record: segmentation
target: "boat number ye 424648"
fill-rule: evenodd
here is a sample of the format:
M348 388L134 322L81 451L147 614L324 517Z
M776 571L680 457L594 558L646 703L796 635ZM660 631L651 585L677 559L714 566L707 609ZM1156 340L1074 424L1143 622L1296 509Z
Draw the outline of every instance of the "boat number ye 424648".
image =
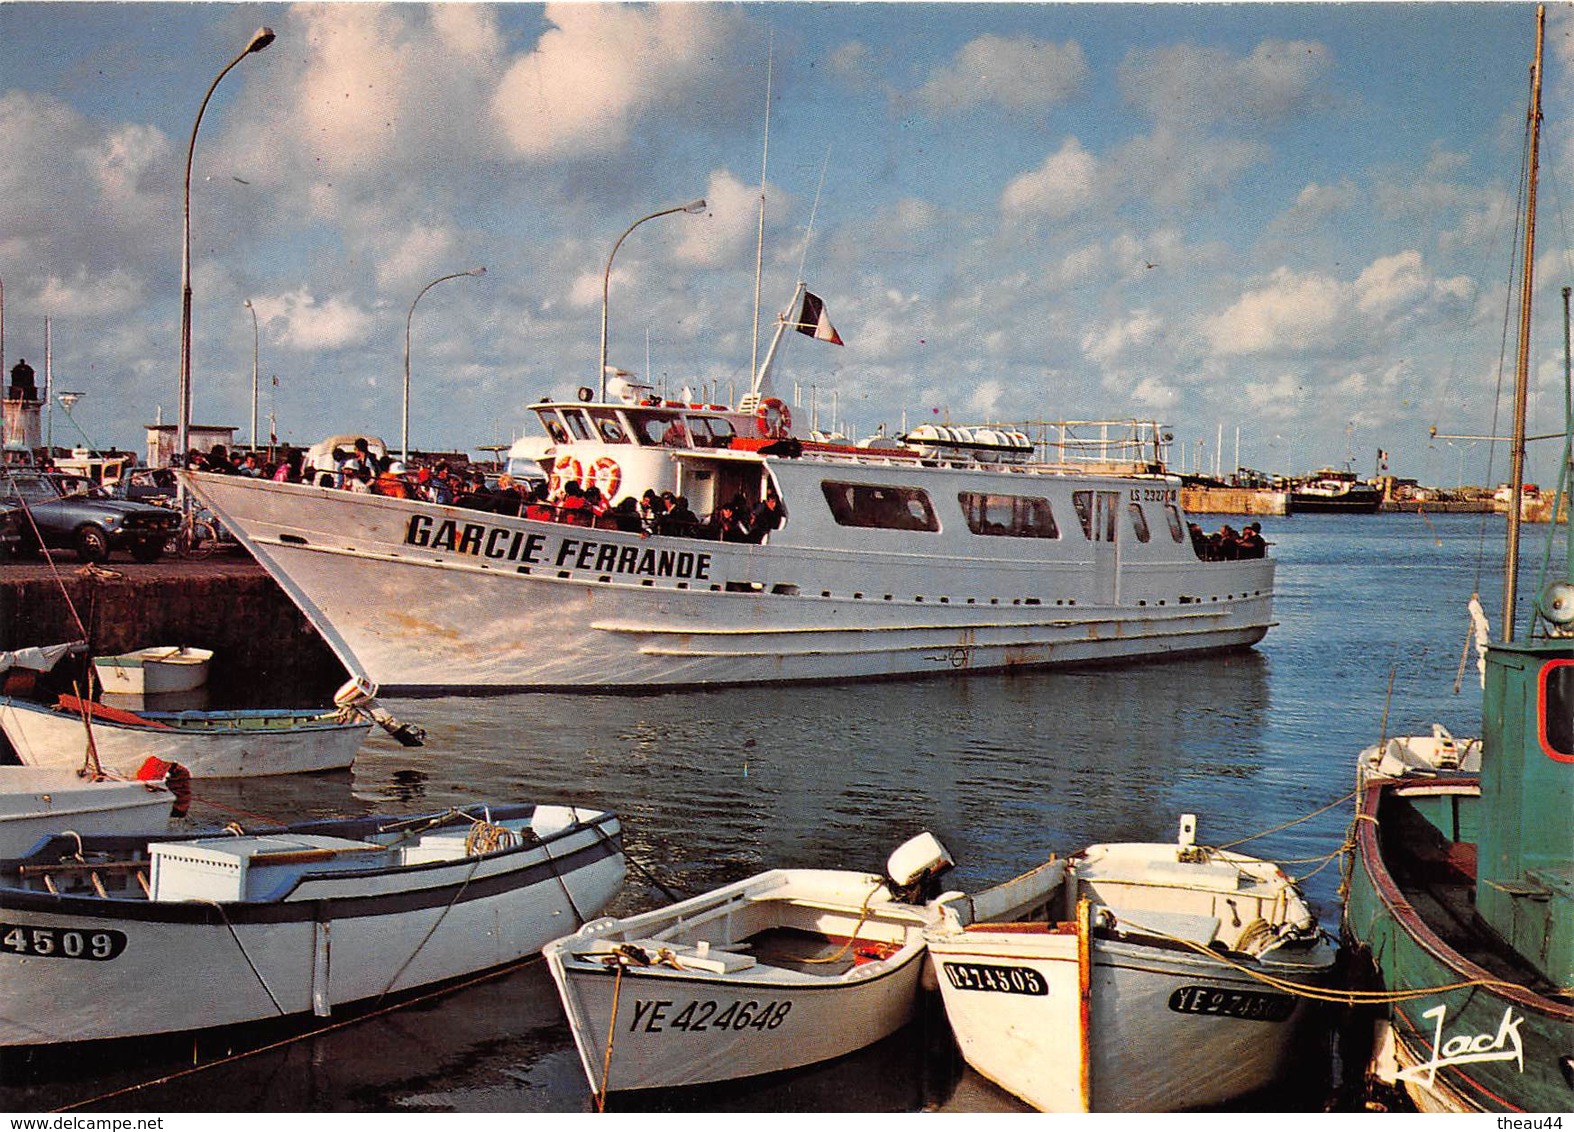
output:
M672 1000L637 1000L628 1030L655 1033L678 1030L693 1033L752 1030L761 1031L774 1030L780 1026L791 1010L791 1001L769 1001L762 1003L751 1000L721 1004L714 1000L691 1000L675 1013L676 1002Z

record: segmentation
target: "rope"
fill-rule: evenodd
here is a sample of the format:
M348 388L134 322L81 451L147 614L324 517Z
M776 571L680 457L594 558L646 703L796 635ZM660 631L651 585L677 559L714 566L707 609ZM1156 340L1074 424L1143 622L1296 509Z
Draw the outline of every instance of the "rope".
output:
M604 1112L607 1094L611 1058L615 1034L615 1029L624 965L621 961L615 964L614 984L607 1036L603 1060L600 1086L596 1095L597 1112Z
M874 897L884 886L883 882L876 885L864 899L859 918L846 943L833 955L817 958L800 958L800 962L807 964L820 964L836 962L844 957L849 950L856 944L859 933L872 912L870 905Z
M1233 841L1216 846L1220 850L1227 850L1264 836L1284 830L1302 822L1309 820L1356 797L1356 791L1351 791L1343 796L1300 817L1294 818L1277 826L1251 834Z
M204 900L200 901L215 909L260 986L264 990L277 1013L282 1016L286 1013L251 959L244 945L221 904L216 901Z

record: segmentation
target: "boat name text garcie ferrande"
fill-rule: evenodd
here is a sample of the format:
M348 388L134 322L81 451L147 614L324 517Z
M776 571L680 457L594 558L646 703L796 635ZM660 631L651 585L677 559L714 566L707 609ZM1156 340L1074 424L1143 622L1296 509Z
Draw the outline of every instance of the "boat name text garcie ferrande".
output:
M615 574L709 580L712 558L710 553L673 550L562 537L549 538L541 533L447 519L436 520L424 514L409 518L404 544L434 550L444 550L493 560Z

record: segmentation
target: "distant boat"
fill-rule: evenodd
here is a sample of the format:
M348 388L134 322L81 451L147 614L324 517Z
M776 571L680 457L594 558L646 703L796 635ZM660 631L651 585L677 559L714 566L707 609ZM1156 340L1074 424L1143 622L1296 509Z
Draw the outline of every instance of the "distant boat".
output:
M181 646L145 648L121 655L97 657L93 660L94 671L104 691L117 694L151 695L188 691L201 687L206 683L213 654L211 650Z
M1290 492L1289 505L1291 513L1376 513L1383 501L1383 492L1378 486L1358 480L1353 472L1325 469L1304 480L1298 481Z
M15 698L0 697L0 726L23 765L74 769L91 763L90 752L102 769L124 777L135 777L149 757L183 765L195 778L242 777L321 771L351 766L372 725L364 715L308 709L213 710L170 712L133 712L70 696L60 696L54 708Z
M563 1002L588 1081L597 1095L736 1080L827 1061L882 1040L914 1017L925 952L924 929L939 922L933 882L950 864L950 857L933 837L924 833L893 852L884 877L848 871L775 869L664 908L626 918L597 920L542 950ZM1010 912L1025 914L1035 897L1026 884L982 899L1011 901Z
M964 1058L977 1072L1040 1110L1059 1112L1166 1112L1220 1105L1281 1083L1302 1071L1337 956L1293 882L1273 863L1194 844L1195 818L1185 815L1177 844L1100 844L1043 867L1056 872L1047 918L1025 923L969 923L954 915L926 935L946 1012Z
M1400 1090L1414 1107L1427 1112L1559 1113L1574 1105L1574 704L1574 550L1537 596L1526 640L1515 639L1520 511L1511 498L1506 526L1501 639L1488 642L1484 631L1482 727L1479 749L1462 748L1437 727L1432 738L1362 752L1358 762L1356 817L1345 888L1343 935L1368 990L1357 997L1377 1018L1365 1077ZM1511 461L1516 483L1523 483L1533 281L1536 185L1545 13L1539 6L1528 135L1529 153Z
M55 837L24 858L0 861L0 1047L28 1047L188 1031L298 1015L326 1016L346 1005L405 992L514 963L601 910L622 886L624 865L619 822L609 813L564 806L479 804L439 813L323 821L224 836Z
M70 768L0 766L0 859L23 856L43 838L70 830L86 835L148 831L166 827L177 798L161 781L135 781L85 778Z

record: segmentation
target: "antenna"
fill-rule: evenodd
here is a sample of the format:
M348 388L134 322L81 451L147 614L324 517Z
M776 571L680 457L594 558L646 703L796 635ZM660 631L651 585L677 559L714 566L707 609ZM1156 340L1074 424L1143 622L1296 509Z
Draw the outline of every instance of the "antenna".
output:
M768 160L771 99L773 68L774 34L772 30L768 51L764 128L759 196L755 290L751 364L751 373L757 374L760 330L760 319L763 261L763 245L765 222L766 184Z

